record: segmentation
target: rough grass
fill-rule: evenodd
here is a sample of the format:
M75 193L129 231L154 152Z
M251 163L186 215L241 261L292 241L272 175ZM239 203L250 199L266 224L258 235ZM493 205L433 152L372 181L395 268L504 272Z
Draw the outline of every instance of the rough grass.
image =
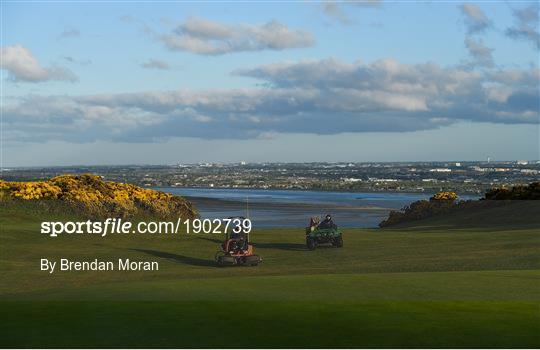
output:
M419 228L433 226L437 228L470 228L494 230L512 228L536 228L540 227L540 200L476 200L464 202L451 208L447 211L419 220L410 220L388 226L390 228Z
M455 219L421 224L416 227L391 230L345 229L343 249L324 247L313 252L305 249L303 229L256 230L253 235L257 252L265 259L260 266L252 268L217 268L211 260L222 237L212 235L182 235L163 237L148 235L94 237L82 236L61 236L54 239L39 233L40 220L68 219L72 214L2 209L0 213L0 300L2 338L1 347L196 347L307 347L311 348L330 347L540 347L540 228L529 225L505 225L497 218L497 224L460 228ZM39 258L57 259L62 258L115 260L122 258L159 261L161 270L152 272L59 272L52 275L39 271Z

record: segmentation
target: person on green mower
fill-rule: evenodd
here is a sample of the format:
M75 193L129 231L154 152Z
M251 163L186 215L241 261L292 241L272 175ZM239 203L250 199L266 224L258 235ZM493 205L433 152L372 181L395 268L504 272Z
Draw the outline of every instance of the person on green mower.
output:
M337 229L337 225L334 223L330 214L327 214L324 220L319 224L318 228L325 229Z

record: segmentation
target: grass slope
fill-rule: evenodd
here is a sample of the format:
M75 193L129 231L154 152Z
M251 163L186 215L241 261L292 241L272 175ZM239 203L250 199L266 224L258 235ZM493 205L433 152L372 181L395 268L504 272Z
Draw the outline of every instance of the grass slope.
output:
M216 268L211 260L221 238L214 235L153 236L149 235L95 237L67 236L54 239L39 234L40 220L51 220L50 215L4 207L0 212L0 302L2 335L0 345L8 347L357 347L540 347L540 251L539 226L503 224L458 228L455 219L392 230L345 229L345 246L341 249L329 248L307 251L304 246L303 230L256 230L254 236L257 252L265 258L263 264L253 268ZM152 272L59 272L52 275L39 271L39 258L57 258L116 260L122 258L160 261L160 270Z
M464 207L455 208L449 212L437 215L417 221L411 221L394 225L389 227L396 228L412 228L416 229L433 227L442 228L471 228L492 230L514 228L536 228L540 227L540 200L487 200L485 201L475 201Z

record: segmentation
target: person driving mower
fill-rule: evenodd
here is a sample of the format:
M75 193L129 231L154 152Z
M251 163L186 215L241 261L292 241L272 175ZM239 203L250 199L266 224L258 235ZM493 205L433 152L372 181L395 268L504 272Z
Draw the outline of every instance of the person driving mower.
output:
M337 229L337 225L334 223L330 214L327 214L325 218L318 226L318 228L325 229Z
M337 226L332 219L331 215L329 213L323 221L318 224L315 228L313 227L314 219L310 220L310 226L306 227L305 231L306 233L306 245L309 250L314 250L319 244L330 243L335 247L340 248L343 246L342 232L338 230Z
M231 227L229 231L225 233L225 240L220 246L220 250L216 253L215 258L216 263L220 266L235 265L254 266L259 264L263 260L253 252L254 248L250 240L250 230L244 225L245 217L230 217L229 220L237 220L241 223L241 227Z
M230 239L228 243L228 248L227 246L227 242L222 243L222 249L231 251L237 254L238 253L248 249L247 245L246 236L244 233L240 233L232 232L230 236Z

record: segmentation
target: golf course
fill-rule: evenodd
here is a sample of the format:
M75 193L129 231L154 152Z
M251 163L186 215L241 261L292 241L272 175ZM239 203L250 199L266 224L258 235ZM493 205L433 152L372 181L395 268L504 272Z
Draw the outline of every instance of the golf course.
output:
M256 251L264 260L256 267L216 267L213 257L224 237L213 234L152 235L148 234L95 236L67 235L52 238L39 232L41 221L52 221L51 214L22 209L16 206L3 206L0 211L0 298L2 347L123 348L183 347L196 348L222 347L227 348L305 348L382 347L523 348L540 348L540 223L538 206L525 202L461 216L438 217L388 229L343 229L343 249L324 245L311 252L305 246L304 229L253 229L252 240ZM159 262L159 271L78 271L50 273L39 269L41 259L108 260L128 259ZM74 220L72 214L55 214L55 220Z

